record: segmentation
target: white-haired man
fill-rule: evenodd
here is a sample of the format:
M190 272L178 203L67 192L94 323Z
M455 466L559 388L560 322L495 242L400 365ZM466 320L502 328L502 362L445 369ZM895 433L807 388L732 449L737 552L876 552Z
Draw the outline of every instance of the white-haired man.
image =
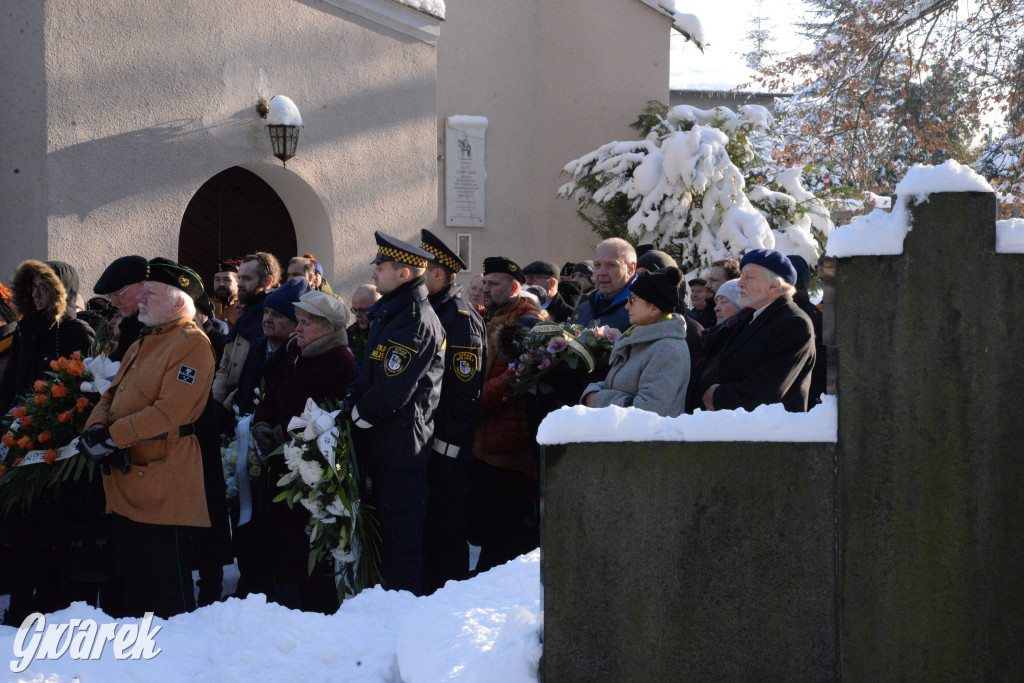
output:
M126 616L138 616L149 610L164 618L195 608L188 550L193 527L210 527L205 493L202 460L194 424L203 411L215 372L215 355L208 339L194 321L194 300L204 289L198 274L167 259L150 260L146 280L139 295L139 319L146 327L141 337L127 351L117 374L89 417L78 448L89 457L104 464L103 482L108 512L113 513L115 563L124 591L122 606Z
M636 277L637 256L633 246L621 238L609 238L598 245L595 251L594 266L594 279L596 283L596 290L581 301L573 313L570 322L582 325L589 325L594 322L623 331L629 327L629 315L625 305L629 297L628 287Z
M746 254L741 262L739 307L755 309L751 319L730 336L720 354L717 381L704 392L701 402L706 410L743 408L749 411L760 405L782 403L789 412L803 412L807 410L811 375L815 362L814 333L812 323L792 300L797 274L790 260L778 251L760 248Z

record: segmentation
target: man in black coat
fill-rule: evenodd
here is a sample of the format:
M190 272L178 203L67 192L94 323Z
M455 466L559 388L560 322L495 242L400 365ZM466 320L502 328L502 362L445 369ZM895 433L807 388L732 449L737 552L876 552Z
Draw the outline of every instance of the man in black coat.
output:
M547 301L542 304L541 309L547 311L551 322L558 323L567 322L579 301L579 292L572 301L566 299L565 291L560 285L558 268L554 263L546 261L535 261L523 268L523 273L526 277L526 284L539 286L547 292ZM570 283L570 287L576 283Z
M349 394L356 452L379 527L382 586L390 590L407 590L418 596L423 593L423 531L428 495L427 470L432 450L434 416L440 399L445 349L444 331L427 298L424 274L427 263L435 259L430 253L380 232L375 233L378 249L372 278L382 296L368 312L371 324L367 342L367 353L358 379Z
M792 300L797 274L792 264L786 256L774 250L759 249L749 252L741 262L741 306L755 309L750 320L731 335L721 353L718 380L705 391L702 399L703 407L708 410L742 408L750 410L760 405L782 403L789 412L804 412L808 410L808 396L815 359L814 331L811 322Z
M431 458L428 470L429 496L424 534L424 567L425 593L431 593L449 581L469 578L469 557L467 541L467 512L473 444L485 374L486 334L483 322L473 306L459 296L460 291L455 282L456 274L467 267L464 261L428 230L422 230L421 248L434 256L435 261L427 265L426 282L430 302L445 331L446 345L440 404L435 418Z

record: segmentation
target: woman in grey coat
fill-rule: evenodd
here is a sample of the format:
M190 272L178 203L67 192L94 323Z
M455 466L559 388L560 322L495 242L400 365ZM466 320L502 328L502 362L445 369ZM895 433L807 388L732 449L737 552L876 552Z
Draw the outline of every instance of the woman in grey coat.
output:
M631 286L627 306L631 327L615 342L610 359L610 371L605 380L588 385L583 393L582 404L596 408L610 405L631 406L669 417L675 417L683 413L690 370L690 359L686 341L686 318L672 312L678 303L678 287L683 275L679 269L671 267L640 275Z

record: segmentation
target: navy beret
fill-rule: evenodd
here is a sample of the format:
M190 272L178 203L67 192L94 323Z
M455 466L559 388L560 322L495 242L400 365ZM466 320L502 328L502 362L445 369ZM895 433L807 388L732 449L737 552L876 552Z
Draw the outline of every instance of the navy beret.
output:
M743 256L740 265L741 269L748 264L753 264L761 266L775 273L790 285L795 285L797 281L797 272L789 258L780 252L770 249L758 249L749 252Z

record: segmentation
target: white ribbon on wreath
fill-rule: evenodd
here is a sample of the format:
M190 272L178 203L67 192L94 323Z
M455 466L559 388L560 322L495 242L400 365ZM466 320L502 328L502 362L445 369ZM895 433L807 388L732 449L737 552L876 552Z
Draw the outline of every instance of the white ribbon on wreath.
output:
M303 430L302 438L309 443L315 440L320 451L333 469L335 465L335 457L334 450L338 441L339 431L335 422L337 416L342 411L338 410L329 412L319 407L312 398L308 398L303 412L298 416L292 417L288 424L287 431L294 431Z

